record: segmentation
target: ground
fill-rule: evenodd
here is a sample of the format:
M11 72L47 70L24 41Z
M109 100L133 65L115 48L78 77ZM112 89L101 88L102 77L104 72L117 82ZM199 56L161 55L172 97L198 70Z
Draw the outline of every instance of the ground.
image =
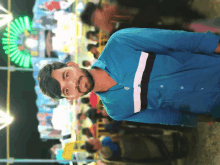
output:
M173 165L220 165L220 124L219 122L215 122L211 125L206 126L208 122L199 122L198 124L198 128L196 128L189 132L183 133L188 136L190 150L188 156L184 159L176 161Z

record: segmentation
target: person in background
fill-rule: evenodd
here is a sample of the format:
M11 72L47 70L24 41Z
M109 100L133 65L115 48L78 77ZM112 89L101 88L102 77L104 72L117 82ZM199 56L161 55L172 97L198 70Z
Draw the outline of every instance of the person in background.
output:
M88 138L93 137L95 138L96 136L96 124L94 124L89 128L83 128L82 130L82 134L87 136Z
M47 2L43 3L45 4L41 4L37 7L40 9L44 11L49 11L53 12L61 10L64 10L68 8L73 2L73 0L67 0L53 1L54 0Z
M92 41L99 42L99 37L100 33L95 31L87 31L86 36L87 39ZM106 35L106 34L103 33L101 39L102 40L107 40L108 39Z
M99 54L100 56L100 51L97 49L99 48L98 45L90 44L87 45L87 50L91 52L96 60L97 58L98 60Z
M82 125L82 122L88 117L83 113L78 113L77 115L78 125Z
M82 62L82 66L87 67L91 67L91 65L92 65L90 61L87 60L83 60Z
M87 31L86 34L86 38L89 40L97 42L99 41L99 37L97 32L93 31Z
M98 110L94 108L90 108L90 109L85 112L86 113L81 113L77 114L77 118L79 121L83 121L84 120L88 117L94 125L95 123L96 125L97 120L103 118L103 117L102 113L98 113L97 111Z
M175 7L171 5L167 5L166 2L162 3L160 7L158 7L160 3L159 1L147 1L147 6L145 1L142 2L143 5L135 6L134 4L138 2L132 1L132 6L129 2L125 1L125 3L119 3L119 6L116 2L114 5L104 5L104 6L93 4L95 3L89 2L87 3L84 9L81 13L80 17L83 23L91 26L95 26L99 28L106 33L109 37L115 32L121 29L133 27L144 28L157 28L161 29L182 30L188 30L181 26L182 24L190 21L194 19L202 18L204 17L196 12L191 11L191 9L185 11L186 15L181 15L176 17L175 11L170 13L170 9L162 11L161 10L165 4L178 12ZM124 16L119 12L125 8L128 13ZM128 9L131 7L138 7L135 9ZM181 7L182 6L177 3L177 6ZM131 15L130 17L127 16ZM185 8L188 9L188 7ZM127 17L127 22L126 18Z
M41 24L44 28L51 29L57 27L57 20L52 17L54 16L48 15L40 17L40 19L34 19L34 22L37 23Z

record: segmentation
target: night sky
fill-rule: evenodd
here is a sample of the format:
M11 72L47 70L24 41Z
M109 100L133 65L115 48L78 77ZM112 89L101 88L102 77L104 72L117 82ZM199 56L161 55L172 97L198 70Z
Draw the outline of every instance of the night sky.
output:
M36 100L36 95L34 89L35 82L32 76L32 72L25 72L17 71L11 73L10 111L12 116L16 117L13 122L10 126L10 157L17 158L41 158L46 159L50 158L49 148L54 144L58 143L60 141L52 141L42 142L39 136L40 136L37 129L38 123L36 116L38 110L35 102ZM14 18L16 18L19 16L27 15L31 18L33 18L32 10L35 0L11 0L12 2L11 8ZM6 101L7 79L7 72L0 70L1 79L0 84L0 109L6 110ZM2 129L4 130L0 130L0 142L1 140L0 149L0 159L6 159L6 128ZM4 52L0 42L0 49L1 53L0 62L0 66L7 66L7 56ZM0 0L0 1L7 10L7 0ZM6 26L0 28L0 33L1 39L4 30ZM22 163L18 163L21 165ZM10 64L14 65L13 63ZM13 164L17 165L16 163Z

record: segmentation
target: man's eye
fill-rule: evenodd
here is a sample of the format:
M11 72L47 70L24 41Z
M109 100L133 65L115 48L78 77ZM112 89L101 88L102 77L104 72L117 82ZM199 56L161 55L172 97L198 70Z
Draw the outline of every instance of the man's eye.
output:
M68 72L66 75L66 78L68 78Z

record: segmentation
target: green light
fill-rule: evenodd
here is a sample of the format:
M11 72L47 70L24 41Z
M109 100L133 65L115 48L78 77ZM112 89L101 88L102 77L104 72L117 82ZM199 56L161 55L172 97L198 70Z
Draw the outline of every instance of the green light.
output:
M17 36L14 36L10 35L10 39L17 39ZM9 37L9 33L3 33L4 36L8 38Z
M31 65L31 58L30 54L23 52L23 50L19 50L18 47L18 40L19 34L27 35L26 34L25 32L26 30L31 31L32 29L31 22L29 17L27 16L23 17L20 17L14 20L10 25L10 29L6 28L5 27L5 32L3 33L2 42L2 47L6 54L10 57L11 61L17 64L22 67L30 67Z
M10 39L10 40L7 38L2 38L2 41L6 41L6 42L10 41L14 41L14 42L18 40Z
M16 47L16 45L10 45L10 47L8 46L3 46L3 50L5 50L11 48Z
M19 50L12 59L11 57L11 61L14 61L19 54Z
M17 36L17 33L13 32L10 28L10 35ZM6 28L7 33L8 32L8 28Z
M19 17L20 22L22 26L23 31L25 30L23 29L27 29L26 28L24 24L24 21L22 17Z
M30 67L31 63L31 57L29 55L28 59L28 63L27 67Z
M15 19L15 21L17 25L17 26L21 32L22 30L23 32L23 29L19 21L17 20L19 19Z
M3 33L4 36L8 37L10 36L6 33Z
M10 32L14 32L17 36L18 34L18 33L15 28L14 29L11 25L10 28ZM6 29L7 33L9 31L7 27Z
M15 41L8 41L10 42L6 41L1 42L4 44L9 44L7 43L14 44L15 44Z
M17 35L16 37L12 36L10 36L10 39L14 39L17 40Z
M25 58L25 62L24 66L27 67L29 67L29 59L30 57L29 56Z
M15 51L11 54L10 53L10 58L11 58L20 51L17 50Z
M19 31L17 32L22 33L22 31L16 27L15 23L13 22L12 21L11 26L17 30L15 31Z
M3 46L3 50L7 50L9 47L10 46Z
M23 66L24 59L27 57L24 55L23 55L21 60L19 64L19 66Z
M29 57L25 57L24 61L24 65L22 66L27 67L27 58Z
M31 30L30 26L29 19L26 15L24 18L25 22L25 24L28 30Z
M15 28L13 27L15 26L10 26L10 30L12 30L16 33L19 34L19 31Z
M23 53L19 52L19 55L15 62L17 65L22 56L22 54Z
M18 52L18 50L17 47L13 47L15 48L10 48L10 52L15 51L17 50Z
M10 49L9 51L9 49L5 51L7 55L8 54L10 50L10 52L15 52L13 51L17 50L17 48L14 48Z

